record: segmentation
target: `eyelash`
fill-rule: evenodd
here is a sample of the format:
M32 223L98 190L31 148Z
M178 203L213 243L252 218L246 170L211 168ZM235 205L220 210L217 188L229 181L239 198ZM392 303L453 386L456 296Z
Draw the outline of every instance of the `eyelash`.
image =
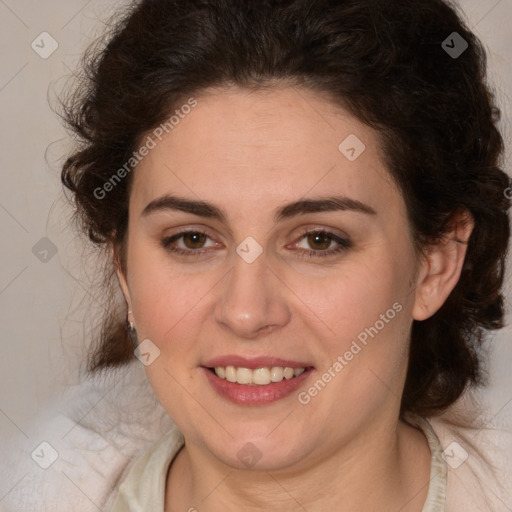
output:
M325 235L333 241L338 243L338 247L334 249L322 250L302 250L298 252L297 257L301 258L308 257L326 257L338 254L352 247L351 240L342 238L328 231L321 229L316 230L305 230L300 234L298 244L306 235L315 234L320 234ZM195 229L181 232L165 239L162 242L163 247L169 252L180 255L190 257L198 257L210 250L208 249L200 249L196 250L192 249L185 250L180 248L171 247L170 245L181 238L188 233L201 234L210 238L208 234L199 229Z

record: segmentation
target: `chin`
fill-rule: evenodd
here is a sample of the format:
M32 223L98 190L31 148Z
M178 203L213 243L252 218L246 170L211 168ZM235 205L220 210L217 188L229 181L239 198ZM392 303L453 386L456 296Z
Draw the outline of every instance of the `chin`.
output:
M288 433L284 435L269 435L272 429L267 429L263 435L236 435L229 438L229 443L223 438L212 444L210 437L203 445L211 454L225 465L242 470L267 471L277 471L289 469L301 461L306 455L304 443Z

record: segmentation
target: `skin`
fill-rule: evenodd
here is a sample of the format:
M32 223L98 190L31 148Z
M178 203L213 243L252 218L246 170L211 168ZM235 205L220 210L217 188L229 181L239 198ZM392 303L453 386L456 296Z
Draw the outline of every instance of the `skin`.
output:
M149 338L162 353L145 371L157 398L185 436L186 444L172 463L167 478L165 512L184 510L273 510L422 511L430 477L430 451L423 433L399 420L400 399L405 381L410 330L413 319L425 320L439 309L459 279L467 245L452 239L468 240L472 227L471 218L458 216L448 237L421 257L414 252L404 201L384 165L376 132L311 90L276 85L270 90L251 92L237 88L212 89L196 97L198 104L137 166L130 199L126 275L118 268L118 277L140 340ZM306 406L297 401L297 392L272 404L255 406L237 405L217 395L199 367L208 359L221 355L270 356L307 361L315 368L300 391L306 390L346 351L360 332L371 326L397 301L403 308ZM298 199L328 197L341 194L370 206L376 214L345 211L307 213L274 223L273 211ZM227 222L170 210L141 215L147 204L165 194L209 202L224 210ZM332 256L299 257L301 252L322 252L303 232L321 229L351 240L352 246ZM202 247L183 237L173 245L187 251L208 250L198 257L176 255L162 246L162 239L194 227L208 233ZM366 150L352 163L337 148L350 133L365 143ZM246 263L235 250L247 236L253 237L264 251L253 263ZM236 455L247 442L254 443L262 457L249 471ZM334 240L328 249L339 246Z

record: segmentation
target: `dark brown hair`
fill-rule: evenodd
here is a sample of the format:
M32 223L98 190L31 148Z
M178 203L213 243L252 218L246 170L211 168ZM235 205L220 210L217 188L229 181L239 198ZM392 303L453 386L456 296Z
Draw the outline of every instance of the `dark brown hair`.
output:
M93 244L117 250L123 270L127 269L124 254L131 172L101 199L97 193L130 158L146 134L166 120L184 100L214 86L236 85L246 88L270 87L277 83L308 87L342 106L379 133L389 171L404 195L415 244L421 250L445 236L455 213L469 210L475 222L460 280L442 308L428 320L413 323L409 365L401 409L431 416L455 402L468 385L482 383L481 347L487 330L503 327L503 299L501 293L509 234L508 201L504 193L510 180L499 167L504 143L496 126L499 114L486 81L486 55L478 39L467 27L454 7L441 0L243 0L145 0L132 4L114 24L107 42L92 47L85 56L83 81L64 105L64 118L82 144L63 166L62 181L73 195L77 219ZM134 356L124 327L124 306L120 309L111 301L87 368L91 371L123 364ZM467 42L467 47L460 55L448 52L445 41L459 52ZM112 288L113 264L110 259L107 272Z

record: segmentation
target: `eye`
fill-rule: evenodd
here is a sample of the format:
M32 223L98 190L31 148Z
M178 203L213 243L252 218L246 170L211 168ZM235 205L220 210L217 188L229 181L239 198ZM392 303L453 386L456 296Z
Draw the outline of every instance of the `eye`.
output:
M353 246L350 240L339 236L325 230L315 230L303 233L301 237L301 242L297 243L295 246L306 250L303 252L299 252L299 256L322 257L334 255L346 250ZM305 244L314 250L309 250L305 247L299 244Z
M191 230L189 231L184 231L176 234L170 237L165 238L162 242L163 247L167 250L173 253L190 256L197 256L209 251L207 250L216 245L214 241L211 245L207 246L206 241L211 238L205 233L199 230Z

